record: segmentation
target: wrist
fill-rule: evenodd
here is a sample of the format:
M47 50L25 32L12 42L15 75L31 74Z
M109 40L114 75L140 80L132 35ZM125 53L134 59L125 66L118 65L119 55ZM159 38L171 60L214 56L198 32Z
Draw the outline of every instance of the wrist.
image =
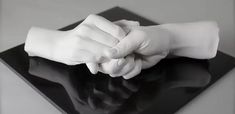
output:
M158 25L156 26L150 26L147 28L154 31L150 32L155 34L153 34L154 36L152 37L155 37L153 42L151 42L155 44L152 44L158 46L153 49L156 49L158 54L159 52L166 56L173 50L172 43L174 42L173 39L174 41L173 34L166 28L164 27L166 26ZM149 34L148 32L147 34Z
M217 25L216 22L205 21L205 22L182 23L174 24L166 24L160 25L167 30L171 37L170 38L170 54L172 55L179 56L183 56L193 58L202 59L206 59L211 58L215 56L217 51L219 39L219 35L218 34L219 30Z
M168 42L169 46L168 44L169 53L170 55L174 55L174 51L179 47L177 47L179 43L180 38L179 40L179 38L175 33L174 31L175 27L175 25L173 24L161 24L163 25L159 25L159 27L165 30L169 37L168 36L169 44Z
M26 39L25 46L25 50L28 54L30 56L37 56L49 59L52 59L54 47L57 39L61 37L62 37L65 32L64 31L60 31L45 29L34 27L32 27L29 31Z

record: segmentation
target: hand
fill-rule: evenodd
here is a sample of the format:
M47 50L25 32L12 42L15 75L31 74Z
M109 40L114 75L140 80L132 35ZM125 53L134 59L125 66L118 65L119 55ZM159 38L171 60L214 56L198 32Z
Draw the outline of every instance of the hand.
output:
M170 34L165 30L156 26L150 26L146 27L142 26L135 27L131 27L133 28L128 27L130 30L129 34L123 39L114 47L113 48L108 50L106 54L111 58L117 58L124 57L129 54L132 53L136 54L142 62L141 70L143 67L143 69L148 68L154 65L160 61L161 59L166 57L169 52L170 36Z
M126 75L131 74L131 70L133 70L134 69L136 65L135 64L134 57L133 55L131 56L127 56L127 59L123 58L115 59L111 59L103 63L93 62L87 62L86 64L91 73L95 74L99 71L103 73L108 74L112 77L114 77ZM119 30L121 34L118 34L114 32L112 34L111 28L105 27L108 29L103 29L104 32L109 34L118 39L117 43L115 40L109 42L105 41L99 41L103 39L93 39L104 44L112 47L118 43L124 36L122 36L129 32L128 30L124 28L119 28L122 27L124 23L125 24L130 27L135 26L139 26L139 22L134 21L122 20L116 21L113 23L112 23L105 19L105 18L94 15L97 18L101 18L101 19L106 21L109 25L110 26L117 26L119 27L118 32ZM86 23L88 22L84 21L82 24L85 22ZM96 21L94 20L89 20L92 21ZM96 37L95 35L94 37ZM110 38L112 38L111 36ZM126 32L123 32L124 31Z
M119 25L127 33L129 33L125 38L120 41L120 43L124 43L125 46L120 49L121 51L125 53L120 56L118 56L119 60L113 59L112 57L111 61L100 64L99 67L93 67L93 69L98 69L98 71L108 74L112 77L123 76L123 78L128 79L129 79L135 76L140 73L142 68L148 68L154 65L167 55L168 38L168 34L164 33L164 31L159 29L158 37L160 37L160 38L156 39L153 34L152 37L150 33L156 33L154 32L157 30L150 27L144 31L150 31L147 33L149 37L143 36L145 34L141 31L145 28L138 25L140 24L132 21L122 20L115 23L115 24ZM153 43L151 44L143 44L147 47L143 50L139 50L139 54L133 53L133 47L140 44L135 44L135 42L140 42L141 38L145 39L145 43ZM154 42L159 42L159 45L154 46ZM150 52L154 50L156 52ZM164 40L160 39L161 38L164 38ZM164 41L166 42L164 45ZM90 67L89 69L92 71ZM107 55L110 56L110 54Z
M169 54L175 56L181 56L200 59L206 59L213 58L216 54L219 40L219 36L218 34L219 30L217 24L214 22L195 22L193 23L166 24L154 26L125 27L130 31L125 38L124 38L115 46L113 48L106 51L106 55L112 59L121 58L131 53L133 53L140 58L142 62L142 66L132 72L137 72L136 75L142 69L148 68L154 65L164 58Z
M126 32L118 26L102 17L95 15L89 15L82 23L72 30L66 31L57 31L38 28L33 28L29 31L27 39L25 45L25 51L28 52L29 56L37 56L41 57L62 63L69 65L75 65L83 63L87 63L86 64L90 71L94 74L98 72L98 63L106 62L101 68L102 72L107 74L107 73L113 76L121 75L126 73L135 67L133 60L134 61L133 57L128 57L128 61L124 60L124 58L118 59L114 59L111 61L104 57L104 53L105 48L109 48L117 44L121 38L125 36ZM138 23L129 21L122 20L115 23L127 23L130 25L136 24L139 25ZM120 63L118 64L126 69L121 71L118 75L117 73L121 68L115 67L116 63ZM110 63L112 63L114 67L108 68L104 66L110 66ZM109 63L109 65L106 64Z
M104 50L113 46L117 43L119 39L125 36L125 32L118 26L114 24L102 17L95 15L89 15L82 23L72 30L66 31L57 31L37 28L33 28L29 31L25 45L25 51L31 56L38 56L69 65L75 65L83 63L93 63L91 62L101 63L105 61L109 61L105 57Z
M118 61L117 61L114 59L113 59L109 62L104 63L100 64L98 69L99 69L100 72L108 74L112 77L116 77L123 76L124 79L129 79L134 76L140 73L142 64L141 58L140 60L139 58L134 55L136 54L131 54L129 55L123 59L122 59Z
M91 70L89 71L99 71L103 73L109 74L111 77L115 77L122 76L126 79L130 79L128 78L133 76L131 75L136 75L140 72L135 72L137 68L138 69L140 69L142 63L140 59L135 56L135 54L129 54L129 55L123 58L117 59L111 59L110 61L103 63L98 64L92 66L97 66L95 67L87 67ZM132 27L139 26L139 22L133 21L124 20L120 20L115 22L113 22L117 25L121 27L127 34L129 31L130 30L125 27ZM137 70L139 71L141 70Z
M100 63L104 62L104 50L107 48L114 46L118 41L119 38L120 40L123 36L124 38L125 33L120 27L114 24L102 17L95 15L90 15L78 26L74 29L70 31L69 30L68 36L67 36L60 42L58 47L62 47L62 48L66 47L70 47L70 48L63 52L57 49L59 52L54 56L57 57L61 57L60 53L61 54L64 55L66 51L70 54L69 58L61 59L66 60L71 60L76 62L72 64L75 64L86 63L88 67L91 66L92 61L93 62ZM72 40L68 40L69 37Z

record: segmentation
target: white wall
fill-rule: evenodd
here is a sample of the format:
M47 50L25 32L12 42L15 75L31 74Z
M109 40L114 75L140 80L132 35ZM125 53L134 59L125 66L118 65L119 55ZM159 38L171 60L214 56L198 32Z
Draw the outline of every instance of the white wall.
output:
M157 22L165 23L174 22L185 22L203 20L216 20L219 24L221 30L220 34L221 38L219 49L234 56L235 56L235 52L234 17L234 0L36 0L0 0L0 28L0 52L16 45L24 42L27 32L30 26L40 26L54 29L59 28L76 21L86 17L89 13L97 13L112 7L118 5L125 8L144 16Z

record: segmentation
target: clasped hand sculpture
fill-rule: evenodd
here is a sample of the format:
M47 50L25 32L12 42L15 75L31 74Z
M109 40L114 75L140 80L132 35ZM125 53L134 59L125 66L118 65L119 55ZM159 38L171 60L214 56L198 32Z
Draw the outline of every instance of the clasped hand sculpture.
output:
M103 17L96 15L89 15L82 23L72 30L66 31L51 30L33 27L29 31L25 44L25 51L31 56L37 56L41 57L69 65L86 64L92 74L96 74L98 71L103 73L108 74L112 77L117 77L121 76L126 79L130 79L140 73L142 69L150 68L156 64L162 59L167 57L178 56L200 59L207 59L212 58L216 55L219 39L218 31L219 32L217 24L211 21L196 22L190 23L177 23L148 26L141 26L137 21L121 20L115 22L111 22Z

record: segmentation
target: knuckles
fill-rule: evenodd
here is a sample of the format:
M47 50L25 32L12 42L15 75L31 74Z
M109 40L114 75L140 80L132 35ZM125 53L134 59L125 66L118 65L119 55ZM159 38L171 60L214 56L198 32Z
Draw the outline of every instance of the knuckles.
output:
M90 16L89 14L85 20L86 21L90 22L91 21L95 20L97 17L98 16L94 14L90 14Z
M109 61L108 63L103 65L103 66L105 73L110 74L112 74L109 76L114 77L116 77L116 75L114 75L117 71L116 70L116 66L114 65L116 65L113 61Z
M125 32L120 26L114 25L113 30L114 31L112 35L120 39L124 38L126 34Z
M75 34L83 36L86 36L90 34L93 30L92 27L87 24L83 24L79 25L79 27L75 29L77 30L74 31L74 35Z

